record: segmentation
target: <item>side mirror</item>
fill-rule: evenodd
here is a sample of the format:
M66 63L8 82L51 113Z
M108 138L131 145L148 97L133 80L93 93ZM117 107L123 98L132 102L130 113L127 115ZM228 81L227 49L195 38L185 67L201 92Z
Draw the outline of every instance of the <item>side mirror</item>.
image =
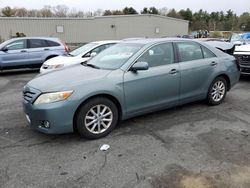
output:
M7 47L3 47L1 50L1 51L6 52L8 51L8 48Z
M137 62L129 69L132 71L136 72L140 70L148 70L149 67L147 62Z

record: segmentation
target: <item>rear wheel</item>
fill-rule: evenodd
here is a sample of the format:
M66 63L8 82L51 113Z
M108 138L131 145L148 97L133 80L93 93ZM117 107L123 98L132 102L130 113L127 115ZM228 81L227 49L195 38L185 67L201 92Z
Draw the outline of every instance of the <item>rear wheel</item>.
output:
M93 139L95 139L103 137L109 134L114 128L117 125L118 121L118 111L116 105L110 100L106 98L102 97L97 97L99 98L94 98L88 101L80 107L80 109L77 114L76 119L76 126L78 131L80 135L86 138Z
M227 91L227 81L222 77L217 77L212 83L209 88L207 99L208 103L211 105L219 105L225 98Z

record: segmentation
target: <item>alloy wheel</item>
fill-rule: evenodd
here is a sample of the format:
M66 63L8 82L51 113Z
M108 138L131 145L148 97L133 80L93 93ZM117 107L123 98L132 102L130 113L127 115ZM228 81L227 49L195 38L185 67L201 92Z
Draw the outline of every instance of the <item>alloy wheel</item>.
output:
M85 119L84 117L85 125L85 126L88 130L89 131L94 134L99 134L104 132L109 128L112 123L113 119L113 113L111 109L107 106L103 104L98 104L90 109L86 114Z

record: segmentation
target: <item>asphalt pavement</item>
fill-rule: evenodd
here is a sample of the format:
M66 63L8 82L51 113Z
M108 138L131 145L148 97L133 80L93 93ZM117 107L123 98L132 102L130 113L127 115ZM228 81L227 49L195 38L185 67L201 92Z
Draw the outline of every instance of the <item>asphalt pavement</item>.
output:
M198 102L134 118L123 122L107 137L96 140L87 140L80 138L78 134L48 135L34 131L29 128L22 109L22 88L29 80L36 76L39 72L26 70L0 73L0 187L14 188L29 187L77 187L89 187L128 188L132 187L177 188L250 188L250 77L242 78L238 84L229 92L225 100L221 105L212 107L207 105L203 102ZM106 151L100 151L100 147L106 143L111 147Z

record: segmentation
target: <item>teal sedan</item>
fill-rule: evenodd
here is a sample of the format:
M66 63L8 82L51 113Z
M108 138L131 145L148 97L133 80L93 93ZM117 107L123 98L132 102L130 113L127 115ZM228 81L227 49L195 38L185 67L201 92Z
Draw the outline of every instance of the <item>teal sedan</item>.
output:
M239 69L235 58L205 43L189 40L173 38L163 38L161 39L149 39L127 40L115 45L99 54L87 62L39 76L30 81L24 88L23 93L23 107L28 121L31 127L39 131L50 134L55 134L68 133L76 131L85 138L94 139L105 136L113 130L120 120L124 120L136 116L199 100L207 100L208 104L213 105L219 105L225 98L227 92L238 82L240 75Z

